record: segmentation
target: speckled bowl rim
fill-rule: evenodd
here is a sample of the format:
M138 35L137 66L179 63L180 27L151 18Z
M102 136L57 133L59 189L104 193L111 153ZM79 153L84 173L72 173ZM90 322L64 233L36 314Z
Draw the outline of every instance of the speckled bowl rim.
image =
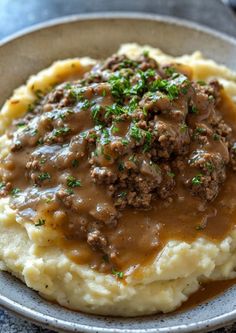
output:
M154 333L161 332L165 333L172 332L178 333L195 332L204 332L228 325L236 321L236 309L216 317L202 321L200 320L190 324L182 324L169 327L137 329L120 328L112 328L104 327L93 326L78 323L71 323L67 321L54 318L54 317L37 312L37 309L33 310L14 301L2 295L0 290L0 306L8 310L14 314L33 323L61 332L73 332L96 333ZM97 14L84 14L72 15L58 18L47 21L22 30L7 37L0 40L0 47L33 32L54 26L65 24L78 21L116 19L144 19L186 28L193 29L200 32L208 34L220 40L225 41L236 46L236 39L225 34L193 22L168 16L157 15L128 12L101 12Z

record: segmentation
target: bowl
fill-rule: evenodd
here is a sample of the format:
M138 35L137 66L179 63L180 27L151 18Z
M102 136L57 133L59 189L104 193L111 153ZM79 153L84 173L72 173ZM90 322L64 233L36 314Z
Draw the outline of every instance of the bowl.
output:
M29 76L48 66L55 60L73 57L89 56L95 58L106 58L118 49L119 45L126 42L136 42L142 44L149 44L175 56L199 50L206 56L226 65L232 69L236 69L236 40L225 35L183 20L144 14L110 14L72 16L58 19L31 28L4 40L0 44L0 92L0 106L11 94L13 89L24 83ZM173 332L204 332L230 323L236 320L236 287L231 288L223 294L210 301L183 312L134 318L120 318L96 316L72 311L51 303L43 299L34 291L26 287L22 282L5 272L0 272L0 305L18 315L37 324L62 332L136 333Z

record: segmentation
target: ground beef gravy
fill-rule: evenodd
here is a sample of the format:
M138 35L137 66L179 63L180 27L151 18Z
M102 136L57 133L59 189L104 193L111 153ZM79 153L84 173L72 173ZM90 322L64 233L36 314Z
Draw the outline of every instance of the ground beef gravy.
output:
M80 80L60 84L47 93L38 92L38 100L31 106L24 117L15 121L7 134L11 141L10 153L1 162L1 196L10 195L11 206L17 211L17 219L34 224L36 228L56 228L61 236L55 241L73 261L82 264L88 264L93 268L102 272L111 272L121 279L155 258L157 254L170 239L190 242L203 235L212 241L222 240L235 225L236 205L236 107L218 82L196 82L191 79L191 68L176 63L161 67L145 53L136 62L123 56L114 56L96 66Z

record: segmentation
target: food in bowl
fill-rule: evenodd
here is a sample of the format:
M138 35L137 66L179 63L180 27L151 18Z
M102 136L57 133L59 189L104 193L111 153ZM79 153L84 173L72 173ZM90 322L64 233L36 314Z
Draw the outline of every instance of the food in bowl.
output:
M175 58L151 47L125 43L117 53L104 61L87 58L61 60L29 79L25 85L15 90L13 95L4 105L0 114L1 133L0 144L0 170L1 184L0 215L0 267L18 277L44 297L71 309L106 315L135 316L176 310L204 282L234 278L236 262L236 232L235 227L236 205L236 74L225 67L203 57L199 52Z

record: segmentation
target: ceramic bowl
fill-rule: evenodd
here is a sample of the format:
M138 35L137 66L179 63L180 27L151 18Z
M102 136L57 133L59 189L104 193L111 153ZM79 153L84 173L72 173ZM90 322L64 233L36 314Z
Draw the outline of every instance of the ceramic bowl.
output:
M231 68L236 70L236 41L224 35L188 22L171 18L148 15L128 14L105 14L67 17L34 27L3 41L0 45L0 105L10 96L14 88L18 87L31 75L46 67L56 60L70 57L89 56L96 58L105 58L117 50L120 44L126 42L136 42L142 44L149 44L173 55L179 55L199 50L203 52L205 56L225 64ZM202 332L228 324L236 319L236 287L229 290L220 296L208 302L187 311L173 314L148 316L139 318L115 318L90 315L71 311L46 301L18 280L6 273L0 273L0 305L5 308L35 323L63 332L135 333L174 332Z

